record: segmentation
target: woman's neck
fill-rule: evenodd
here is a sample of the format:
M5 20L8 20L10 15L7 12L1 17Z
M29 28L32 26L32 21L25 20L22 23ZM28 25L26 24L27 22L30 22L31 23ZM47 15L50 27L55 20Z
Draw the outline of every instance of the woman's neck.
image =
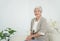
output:
M38 17L36 17L36 21L37 21L42 17L40 16Z

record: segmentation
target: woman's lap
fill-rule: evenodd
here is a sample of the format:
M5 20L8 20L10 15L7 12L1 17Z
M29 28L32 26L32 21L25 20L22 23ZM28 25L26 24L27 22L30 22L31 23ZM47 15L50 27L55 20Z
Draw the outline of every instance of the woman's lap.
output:
M34 40L29 40L32 41L45 41L41 39L36 39Z

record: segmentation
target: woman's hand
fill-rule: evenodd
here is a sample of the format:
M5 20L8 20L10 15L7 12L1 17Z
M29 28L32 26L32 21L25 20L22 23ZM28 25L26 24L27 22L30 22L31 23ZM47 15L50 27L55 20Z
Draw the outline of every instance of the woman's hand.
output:
M29 35L28 37L27 35L26 41L28 41L32 39L33 35Z
M41 35L37 33L35 34L31 33L29 34L31 35L27 36L26 41L28 41L32 39L32 37L39 37Z

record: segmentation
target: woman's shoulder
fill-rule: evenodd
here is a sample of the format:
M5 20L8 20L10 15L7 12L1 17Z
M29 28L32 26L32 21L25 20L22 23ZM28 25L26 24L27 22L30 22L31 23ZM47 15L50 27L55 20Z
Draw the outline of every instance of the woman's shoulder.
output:
M41 17L40 21L46 21L48 20L44 17ZM31 21L37 20L35 19L37 18L32 18L32 20Z
M42 17L41 18L42 20L46 20L46 18Z
M32 18L32 22L33 21L37 18Z

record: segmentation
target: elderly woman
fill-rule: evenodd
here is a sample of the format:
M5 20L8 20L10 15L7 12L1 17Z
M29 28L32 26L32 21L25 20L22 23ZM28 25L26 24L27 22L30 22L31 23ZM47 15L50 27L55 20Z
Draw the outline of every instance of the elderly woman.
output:
M31 35L27 36L26 41L49 41L47 33L47 22L45 18L43 17L42 16L42 8L40 7L36 7L34 10L34 12L35 18L32 19L31 24L30 34Z

